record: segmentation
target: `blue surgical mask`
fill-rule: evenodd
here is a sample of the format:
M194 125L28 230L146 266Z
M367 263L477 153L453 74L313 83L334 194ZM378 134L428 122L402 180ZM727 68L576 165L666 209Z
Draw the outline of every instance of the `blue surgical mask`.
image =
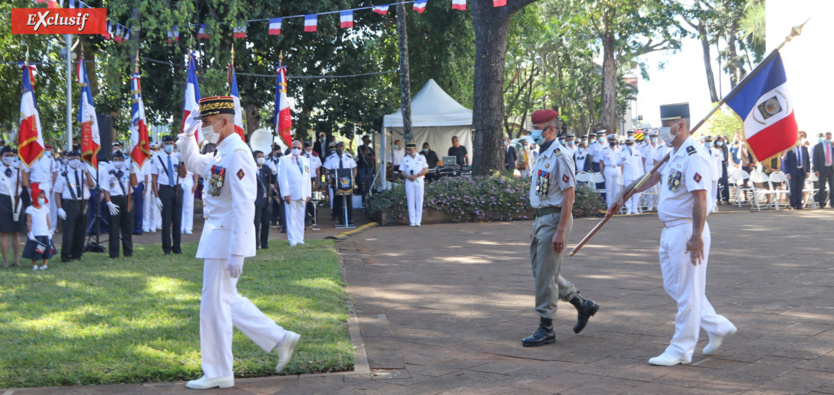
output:
M718 141L717 143L716 141L716 145L720 147L721 146L723 146L723 142L722 141Z
M424 148L423 147L422 152L426 153L428 152L428 148Z
M819 137L818 140L819 144L820 143L824 141L824 138L823 137Z
M165 152L170 154L173 150L173 145L165 145L164 148Z
M573 146L575 145L575 142L573 141L568 141L568 145Z
M599 143L604 144L606 141L607 140L603 137L600 137L598 140Z
M565 140L563 139L559 139L559 143L562 145L566 144L565 143Z
M544 144L545 140L542 136L543 131L538 129L536 130L532 130L530 136L534 143L538 145L540 145Z
M831 144L831 140L829 139L825 139L824 142L826 144Z
M712 147L713 143L711 142L707 142L706 141L705 146L709 148L710 147Z
M393 145L395 146L395 149L399 150L400 148L401 147L397 144Z
M584 152L584 148L583 147L579 147L578 149L578 153L580 153L580 154Z

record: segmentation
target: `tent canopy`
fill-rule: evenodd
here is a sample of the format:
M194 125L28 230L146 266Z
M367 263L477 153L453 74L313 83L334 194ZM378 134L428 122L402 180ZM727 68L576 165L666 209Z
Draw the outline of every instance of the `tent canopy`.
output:
M451 144L451 137L457 136L461 144L467 148L471 165L473 159L472 144L472 110L466 108L456 101L437 84L434 80L430 79L426 84L412 99L411 106L412 129L414 142L418 144L418 151L424 142L428 142L431 148L441 158L446 155ZM384 163L388 161L388 152L393 149L394 140L401 139L403 132L403 123L402 112L399 110L392 114L385 115L383 119L383 139L380 150L384 155L380 158Z

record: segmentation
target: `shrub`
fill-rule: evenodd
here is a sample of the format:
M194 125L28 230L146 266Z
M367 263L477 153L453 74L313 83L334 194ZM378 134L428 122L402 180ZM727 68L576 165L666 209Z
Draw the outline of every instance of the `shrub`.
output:
M532 219L533 215L529 200L530 178L509 177L509 173L496 173L491 176L466 178L460 177L447 177L425 185L424 211L433 210L440 211L451 217L454 222L503 221L525 219ZM373 195L369 205L369 214L375 216L385 210L390 210L395 220L403 220L408 218L404 183L398 182L389 190ZM596 215L601 204L596 193L586 186L581 186L577 191L574 207L574 216Z

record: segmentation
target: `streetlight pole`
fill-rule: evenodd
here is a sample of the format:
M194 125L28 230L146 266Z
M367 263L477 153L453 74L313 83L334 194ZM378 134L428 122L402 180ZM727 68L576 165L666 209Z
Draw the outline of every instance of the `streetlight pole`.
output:
M66 119L67 147L66 151L72 151L72 106L71 83L72 79L71 66L71 46L72 36L69 34L65 34L66 56L66 70L67 74L66 83L66 100L67 104L66 111Z

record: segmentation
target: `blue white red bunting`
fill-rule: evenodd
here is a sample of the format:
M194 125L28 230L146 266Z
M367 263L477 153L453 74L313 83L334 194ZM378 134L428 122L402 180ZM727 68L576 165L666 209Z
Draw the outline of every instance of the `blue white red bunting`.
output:
M207 28L205 24L201 24L198 31L198 39L209 39L210 37Z
M246 25L242 25L244 26L239 26L234 28L233 38L237 39L246 38L246 29L247 29Z
M416 0L413 5L413 10L419 12L417 13L422 13L425 11L427 4L427 0Z
M269 29L268 34L271 35L280 35L281 31L282 23L282 18L273 18L269 20Z
M452 0L452 9L455 10L466 11L467 7L467 3L466 0Z
M315 14L305 15L304 32L316 32L317 30L317 24L318 16Z
M341 11L340 14L340 27L343 29L348 28L352 28L354 22L353 17L353 13L352 9L347 11Z
M382 5L378 6L374 6L372 11L381 15L385 15L387 14L389 9L389 5Z

